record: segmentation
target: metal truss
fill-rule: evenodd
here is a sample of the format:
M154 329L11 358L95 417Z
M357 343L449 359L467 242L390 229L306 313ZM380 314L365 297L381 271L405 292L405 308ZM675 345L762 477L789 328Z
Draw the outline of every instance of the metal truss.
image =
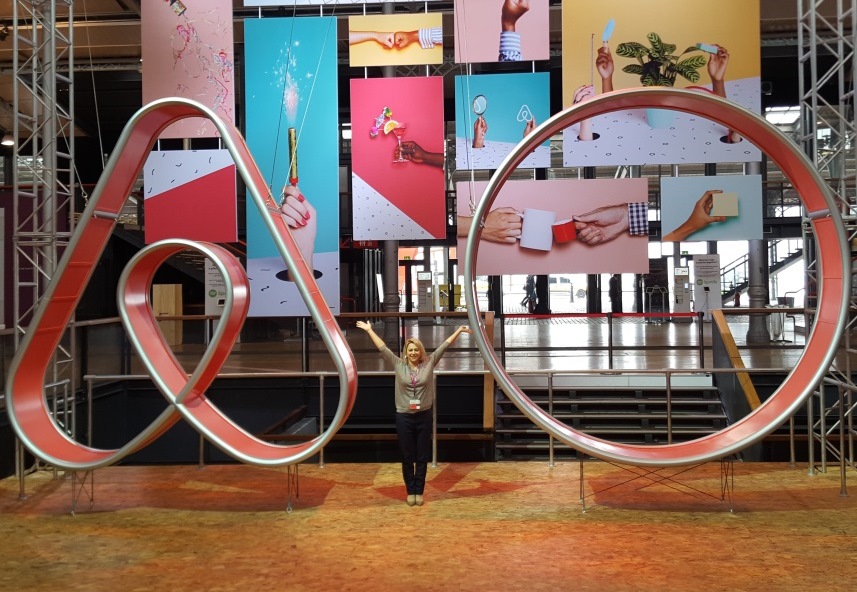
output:
M13 174L13 317L16 349L27 330L35 310L53 276L59 259L74 229L74 209L75 170L74 166L73 13L72 0L16 0L13 4L13 66L14 78L13 105L15 112ZM73 340L68 332L55 354L45 381L50 382L72 378L74 353ZM19 476L24 470L23 466L17 466Z
M857 129L854 117L854 98L855 50L857 40L857 0L798 0L798 37L801 126L799 139L805 152L826 178L840 205L840 210L852 248L852 269L857 245L857 209L856 183ZM839 462L841 475L841 495L846 495L846 475L848 467L855 468L854 444L855 386L851 358L857 351L852 341L857 317L852 313L842 339L840 352L825 378L815 391L807 406L810 475L817 470L826 471L828 455ZM806 293L808 311L816 306L818 266L814 239L810 225L806 219L803 224L807 276ZM857 303L853 286L849 304L853 312ZM816 447L821 451L817 464L815 456Z

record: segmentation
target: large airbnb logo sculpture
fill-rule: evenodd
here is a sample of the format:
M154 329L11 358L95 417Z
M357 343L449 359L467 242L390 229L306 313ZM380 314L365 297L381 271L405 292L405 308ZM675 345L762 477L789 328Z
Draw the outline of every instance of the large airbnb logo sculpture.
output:
M20 439L35 455L59 467L83 470L111 464L154 439L182 416L219 447L243 462L267 465L286 464L306 459L323 447L344 422L354 402L357 381L353 357L289 231L278 215L270 215L277 208L239 133L207 109L191 101L173 99L155 102L141 110L128 125L59 265L58 270L13 361L7 387L9 417ZM158 242L134 257L120 279L120 307L129 335L156 383L171 404L150 426L120 450L98 450L83 446L67 437L54 423L44 400L43 383L47 366L95 264L112 231L117 216L159 131L180 118L203 115L214 121L232 155L254 201L296 281L340 374L340 401L329 430L311 442L291 447L273 446L252 437L219 413L203 394L228 354L246 313L248 293L246 276L236 259L218 246L178 241ZM640 465L671 466L721 458L755 443L785 422L806 398L830 366L847 319L850 285L850 252L845 230L834 200L817 171L792 142L762 118L714 95L684 90L649 88L610 92L577 105L545 121L512 151L492 178L474 214L465 255L465 281L471 302L478 302L474 271L481 229L480 225L507 178L533 148L574 123L613 111L649 107L671 108L708 117L762 148L790 180L800 196L812 224L818 249L819 295L814 324L803 354L785 383L760 408L716 434L688 442L663 446L622 445L583 434L557 421L532 402L509 377L481 330L474 333L478 346L492 374L513 402L535 423L560 441L598 458ZM214 341L190 379L186 376L157 329L146 297L155 269L174 252L188 248L198 250L213 260L231 288ZM479 310L474 306L467 310L472 327L480 327Z
M784 423L806 399L830 367L847 319L850 289L850 251L845 229L837 207L823 179L794 143L764 119L733 103L709 93L665 88L647 88L610 92L581 103L546 120L509 154L489 182L473 216L465 254L465 285L469 291L469 301L476 303L475 264L482 230L480 226L506 180L532 149L562 130L578 122L611 112L636 108L669 108L705 117L741 134L748 141L761 148L789 179L802 200L812 224L818 250L818 301L813 328L807 339L804 351L789 377L766 402L746 417L715 434L689 442L658 446L625 445L596 438L575 430L558 421L532 402L505 372L483 330L474 332L478 347L499 385L522 412L537 425L565 444L598 458L638 465L657 466L681 465L722 458L753 444ZM468 314L472 327L480 327L478 307L468 307Z
M277 213L277 206L239 131L199 103L182 99L164 99L145 106L128 123L94 192L11 365L7 383L8 415L19 438L33 454L62 469L87 470L111 464L151 442L182 417L219 448L244 463L273 466L295 463L310 457L328 442L347 418L356 397L357 377L353 356L315 281L311 267L304 260L285 223ZM171 405L144 430L120 449L106 450L87 447L69 438L55 423L45 400L43 383L48 365L112 231L118 216L159 133L171 123L184 118L201 116L211 119L219 131L255 203L310 311L339 374L340 394L339 403L327 431L310 441L292 446L273 445L255 438L222 414L204 394L227 358L244 322L249 304L249 287L245 271L236 258L218 245L180 240L160 241L140 251L129 263L119 281L119 308L130 339L152 378ZM171 255L184 250L195 250L212 260L221 273L228 288L223 313L211 343L193 374L188 377L161 335L147 299L155 272Z

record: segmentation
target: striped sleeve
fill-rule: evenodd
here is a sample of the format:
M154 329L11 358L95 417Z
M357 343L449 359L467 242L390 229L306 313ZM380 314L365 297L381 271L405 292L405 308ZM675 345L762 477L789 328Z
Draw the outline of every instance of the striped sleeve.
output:
M437 45L442 45L442 27L433 27L431 28L421 28L418 32L420 45L424 49L430 49Z
M503 62L508 61L521 61L522 59L520 34L513 31L501 31L500 36L499 61Z

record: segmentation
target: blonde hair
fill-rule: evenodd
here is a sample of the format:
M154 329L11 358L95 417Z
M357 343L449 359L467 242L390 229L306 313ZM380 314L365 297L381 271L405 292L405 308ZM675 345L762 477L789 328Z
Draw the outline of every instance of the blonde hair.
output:
M420 352L420 357L417 363L421 363L427 359L426 351L422 343L419 339L411 337L407 339L404 344L401 356L402 360L407 362L407 350L409 345L412 344L416 345Z

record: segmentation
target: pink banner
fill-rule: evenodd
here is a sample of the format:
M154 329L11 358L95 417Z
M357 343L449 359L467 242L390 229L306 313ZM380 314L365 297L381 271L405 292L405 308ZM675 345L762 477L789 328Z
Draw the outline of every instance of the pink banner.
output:
M510 181L503 186L486 219L477 255L476 273L481 275L573 273L646 273L648 269L648 180L642 179L561 180L539 181ZM470 205L478 203L488 182L460 182L456 184L457 196L459 260L463 258L471 222Z
M228 0L215 0L199 1L185 0L181 2L143 2L141 14L143 104L167 97L180 97L195 100L212 109L223 119L234 124L234 68L232 2ZM198 118L188 118L172 125L160 134L162 138L216 137L217 133L209 120Z
M353 239L358 240L388 240L445 238L446 231L444 169L444 144L443 79L439 77L416 78L358 79L351 81L353 193Z
M460 63L482 63L486 62L548 60L549 56L549 6L546 0L466 0L454 0L455 31L455 62Z

